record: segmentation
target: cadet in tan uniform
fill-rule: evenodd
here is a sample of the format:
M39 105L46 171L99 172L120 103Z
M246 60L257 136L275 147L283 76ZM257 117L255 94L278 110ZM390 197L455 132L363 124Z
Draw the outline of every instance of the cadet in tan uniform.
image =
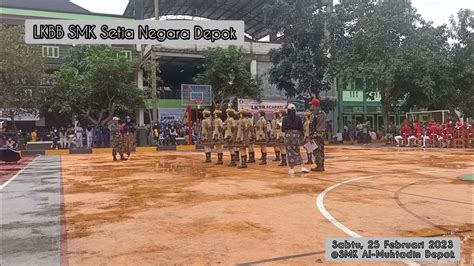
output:
M286 115L287 111L286 109L280 109L278 113L281 115L276 119L277 121L277 130L278 138L277 136L276 146L277 144L281 153L281 161L279 165L277 166L287 166L286 153L286 151L284 141L284 133L283 133L281 128L283 120L283 116Z
M224 129L224 125L221 119L222 111L218 110L214 110L213 131L213 137L212 137L215 150L216 150L218 158L216 165L222 165L223 163L223 150L224 138L223 133Z
M267 122L265 116L265 110L258 110L259 118L255 124L255 129L256 133L255 140L255 144L260 145L261 151L261 160L260 165L266 165L267 163L266 158L267 160L267 131L268 133Z
M304 132L304 136L305 144L311 142L310 133L310 126L312 113L310 112L305 112L304 115L304 126L303 124ZM312 152L310 152L306 151L308 160L306 164L311 165L313 164L312 156Z
M250 127L249 130L249 136L248 153L249 155L247 163L254 163L256 162L255 157L254 142L255 144L255 129L253 121L253 115L251 111L249 111L245 113L245 116L246 118L249 122Z
M237 123L237 130L236 147L238 147L240 151L240 164L237 168L247 168L247 147L249 146L250 140L250 134L251 124L250 120L246 117L250 111L244 109L240 111L240 117Z
M237 163L238 162L240 161L239 148L239 147L234 146L234 159ZM236 111L234 115L234 118L236 130L236 138L237 136L237 124L240 119L240 112L238 111Z
M204 118L201 123L201 141L204 147L206 158L205 162L207 163L211 163L211 156L212 136L212 125L211 112L207 109L203 111L203 114Z
M226 110L227 118L224 124L225 131L224 135L224 139L227 147L229 151L231 160L228 166L233 167L231 166L236 166L235 151L235 141L237 133L237 124L235 120L234 121L235 110L231 108L230 108Z
M272 161L279 161L281 160L280 155L280 147L281 146L277 145L277 140L281 134L281 125L280 127L277 123L278 121L278 117L282 116L281 115L278 110L274 110L273 114L273 118L271 122L271 131L272 143L274 148L275 154L275 159Z

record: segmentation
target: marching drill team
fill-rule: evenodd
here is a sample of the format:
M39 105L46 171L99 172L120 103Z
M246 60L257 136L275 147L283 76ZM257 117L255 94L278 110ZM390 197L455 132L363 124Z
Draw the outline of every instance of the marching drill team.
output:
M273 161L279 162L279 166L288 166L285 144L285 134L282 130L282 124L283 118L287 113L286 109L273 110L273 120L269 124L265 118L266 110L260 110L255 114L259 117L254 121L254 115L249 109L243 109L238 112L231 108L226 110L226 120L222 121L222 111L218 110L214 110L214 118L212 119L211 112L207 109L203 111L203 119L201 123L201 142L204 147L205 157L205 163L211 163L212 146L217 154L217 160L216 165L222 165L224 148L226 147L230 157L229 167L246 168L248 163L256 163L255 150L255 145L260 148L261 155L259 165L267 165L268 146L273 146L275 153L275 158ZM320 100L314 99L310 102L311 106L311 112L305 112L304 132L302 132L304 136L303 143L312 143L315 148L314 150L307 150L307 164L313 164L313 156L317 166L311 171L325 171L324 164L324 137L326 133L326 114L320 108Z
M215 110L212 114L207 108L203 112L203 119L201 123L201 142L204 147L205 163L211 163L213 147L217 157L216 165L224 165L223 156L225 149L230 153L228 167L247 168L247 164L257 162L255 155L255 147L259 148L261 153L259 165L267 165L268 147L273 146L275 154L273 161L279 162L278 166L289 166L292 170L296 162L303 164L299 150L300 143L306 149L307 165L317 164L311 171L325 171L325 154L324 150L326 131L326 113L320 109L320 99L314 99L310 102L311 112L304 112L304 121L301 128L301 120L294 116L295 108L291 103L287 109L278 109L273 111L273 118L271 122L266 121L266 110L258 110L254 115L251 110L243 109L239 112L231 108L226 110L225 121L221 110ZM403 145L410 146L414 145L424 147L430 142L432 146L436 142L446 148L459 139L470 139L474 131L472 125L469 121L464 124L460 119L455 123L449 120L442 124L431 121L424 125L417 121L411 123L407 119L402 124L400 135L392 138L399 146ZM114 117L110 126L112 155L116 162L118 154L121 160L129 160L133 146L135 127L128 115L122 124L118 117ZM300 128L297 134L288 134L283 127L284 119L291 120L299 120ZM292 135L299 140L291 139ZM307 172L303 165L302 171ZM288 131L294 130L287 127Z

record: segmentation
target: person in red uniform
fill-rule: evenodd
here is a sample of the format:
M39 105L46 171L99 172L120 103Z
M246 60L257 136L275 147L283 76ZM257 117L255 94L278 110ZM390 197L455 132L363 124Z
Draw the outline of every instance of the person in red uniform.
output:
M453 138L457 139L458 138L462 138L464 134L464 127L463 122L459 119L458 119L455 126L454 131Z
M472 125L472 119L468 119L464 125L464 127L465 127L463 131L464 135L465 138L468 139L467 142L467 147L471 146L472 148L472 144L470 143L469 142L469 138L472 138L474 134L474 129Z
M437 140L441 145L443 148L447 147L447 135L445 132L445 125L440 123L438 124L436 124L436 128L435 135Z
M416 140L418 143L419 147L422 139L423 129L421 125L418 121L414 121L416 122L413 125L413 130L411 135L408 139L408 146L411 146L412 142Z
M411 127L407 119L405 119L402 125L401 131L401 135L395 137L395 141L397 142L397 146L398 148L401 144L400 142L404 139L406 144L411 132Z
M452 126L452 122L453 121L449 120L444 123L444 127L443 130L444 136L443 136L445 141L448 147L450 145L454 137L454 129Z

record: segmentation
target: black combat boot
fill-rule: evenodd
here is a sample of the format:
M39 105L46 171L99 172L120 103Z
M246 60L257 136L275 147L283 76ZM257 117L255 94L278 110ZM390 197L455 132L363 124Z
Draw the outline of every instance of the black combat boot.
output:
M240 165L239 164L238 168L247 168L247 162L246 164L247 160L247 156L246 155L242 155L244 156L241 156Z
M267 163L266 158L267 160L267 153L262 153L261 159L262 159L260 163L258 164L261 165L266 165Z
M320 172L325 171L324 164L324 160L321 161L316 163L317 165L317 167L316 168L312 168L311 171Z
M307 153L308 162L307 160L306 164L308 165L312 165L313 163L312 157L312 153Z
M218 159L216 163L216 165L222 165L223 163L223 154L221 153L216 154L218 155Z
M281 163L277 166L287 166L286 154L283 154L281 155L282 159L281 157Z
M235 155L234 153L230 153L230 158L231 160L229 164L228 165L229 167L233 167L237 166L235 160Z
M206 154L206 159L205 163L211 163L211 153L209 152L204 153Z
M280 151L275 151L275 159L272 161L280 161L281 160L280 157Z
M239 151L235 151L234 154L235 152L235 160L237 163L240 159Z
M255 152L249 152L249 161L248 159L247 163L254 163L256 162L255 157Z

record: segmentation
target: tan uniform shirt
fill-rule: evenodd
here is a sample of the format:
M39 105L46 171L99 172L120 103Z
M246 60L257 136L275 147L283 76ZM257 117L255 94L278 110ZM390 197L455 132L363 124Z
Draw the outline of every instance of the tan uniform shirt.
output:
M272 134L274 141L278 142L283 143L284 139L284 137L283 133L281 129L281 126L283 118L281 117L280 117L272 120Z
M203 144L210 144L212 141L212 122L211 118L206 118L202 121L201 126L201 140Z
M266 142L267 140L267 122L265 118L266 117L260 117L255 124L256 138L257 141L260 142Z
M233 142L235 141L237 129L236 128L236 122L233 117L228 117L224 124L225 130L224 135L224 139L229 143Z
M213 121L213 138L214 144L222 144L224 139L223 132L224 128L224 124L221 119L222 118L215 118Z
M245 118L240 118L237 123L237 134L236 143L240 145L248 145L250 142L250 130L252 125L249 119Z
M303 126L304 130L304 138L306 139L310 137L310 126L311 118L310 118L305 121Z

